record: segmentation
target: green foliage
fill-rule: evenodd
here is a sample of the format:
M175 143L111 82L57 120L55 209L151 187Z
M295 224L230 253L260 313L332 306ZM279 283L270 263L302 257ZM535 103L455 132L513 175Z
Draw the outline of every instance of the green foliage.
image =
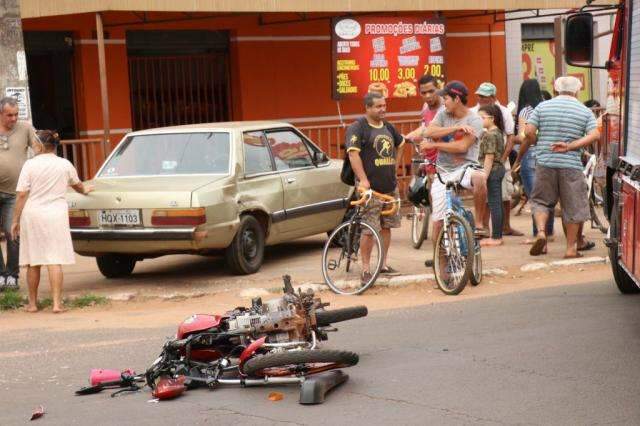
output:
M18 309L27 303L26 298L22 297L18 291L12 290L8 290L0 293L0 310L9 310Z

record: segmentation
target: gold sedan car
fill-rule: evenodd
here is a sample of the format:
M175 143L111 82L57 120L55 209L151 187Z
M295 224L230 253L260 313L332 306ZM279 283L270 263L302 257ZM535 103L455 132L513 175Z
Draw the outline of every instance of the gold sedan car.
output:
M208 255L223 252L230 270L238 274L256 273L263 261L264 247L331 230L342 221L351 191L339 178L342 161L329 159L320 149L290 124L273 122L232 122L182 126L129 133L110 155L91 182L96 190L86 197L72 193L68 193L69 213L74 249L78 254L96 257L100 272L108 278L131 275L137 261L167 254L187 253Z

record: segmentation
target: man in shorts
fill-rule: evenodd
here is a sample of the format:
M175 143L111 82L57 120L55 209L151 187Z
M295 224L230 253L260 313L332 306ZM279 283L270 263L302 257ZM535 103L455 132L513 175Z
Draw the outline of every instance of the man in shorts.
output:
M451 179L458 176L464 166L470 163L477 163L479 151L479 141L483 131L482 121L478 115L467 108L468 89L461 81L451 81L444 88L441 93L444 99L445 109L439 112L422 135L426 138L439 138L442 142L425 141L421 143L421 149L436 149L438 153L437 163L443 180ZM486 177L483 171L467 168L461 178L460 183L462 187L473 191L476 217L475 221L477 225L482 223L481 218L477 216L478 212L483 212L487 200ZM437 236L441 230L446 209L445 200L446 187L436 178L431 186L433 235ZM477 227L482 232L483 228Z
M563 222L566 227L567 244L564 258L582 257L578 251L577 242L582 224L590 218L588 199L588 188L583 172L581 157L581 150L599 139L599 134L593 112L575 98L581 87L580 80L569 75L557 78L553 87L560 94L551 100L539 104L530 115L525 130L525 137L516 161L517 165L532 143L536 144L536 164L535 179L531 199L532 209L538 229L538 233L530 251L531 256L535 256L546 253L547 237L544 230L547 218L559 199L562 207Z
M509 156L514 147L514 132L515 126L514 119L509 109L500 104L497 98L497 89L495 85L489 82L484 82L478 88L475 93L478 97L478 104L474 107L470 109L476 114L481 106L495 104L500 108L503 118L505 134L505 149L501 161L504 165L507 172L505 174L502 181L503 211L503 235L519 236L523 236L523 233L512 228L510 224L511 200L511 196L513 193L513 181L510 170ZM486 228L489 222L489 212L486 208L483 217L483 223Z
M381 94L374 92L369 92L364 99L366 114L347 128L345 137L348 156L357 181L355 185L393 196L399 200L396 173L396 166L402 156L402 146L405 140L392 125L384 120L386 109L386 100ZM391 240L391 228L400 228L400 213L398 208L394 216L381 216L381 209L389 207L384 205L377 198L372 198L365 210L364 219L380 233L383 241L383 265L381 273L386 274L397 274L398 272L388 265L388 252ZM373 243L373 236L363 233L360 246L362 255L363 271L362 281L367 282L371 279L370 266L370 260Z

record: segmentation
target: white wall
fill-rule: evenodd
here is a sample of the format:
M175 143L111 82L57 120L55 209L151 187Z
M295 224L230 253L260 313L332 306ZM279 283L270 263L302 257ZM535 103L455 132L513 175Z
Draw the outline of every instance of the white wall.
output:
M545 17L533 18L505 22L505 34L507 58L507 80L509 96L509 100L517 102L519 89L522 82L521 35L521 25L525 23L553 23L556 17ZM604 104L606 94L607 70L597 70L593 69L593 97ZM608 57L610 44L612 39L612 35L608 35L603 37L598 38L595 45L595 65L604 65ZM613 27L615 15L608 16L598 16L594 18L597 24L597 31L601 33L611 30ZM534 16L534 12L507 12L506 19L518 17ZM540 10L541 14L564 12L566 10Z

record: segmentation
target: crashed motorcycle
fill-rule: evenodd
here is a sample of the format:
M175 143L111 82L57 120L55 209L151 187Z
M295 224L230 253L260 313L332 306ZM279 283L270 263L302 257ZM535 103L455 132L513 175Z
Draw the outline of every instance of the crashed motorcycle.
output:
M205 387L214 388L222 384L249 386L290 383L303 383L308 376L322 372L352 366L358 363L358 355L349 351L321 349L320 342L326 340L329 332L336 331L332 324L342 321L367 316L366 306L349 307L335 310L325 310L329 303L322 303L311 290L295 292L289 276L284 276L284 293L282 297L263 303L260 298L253 299L250 308L239 307L223 315L194 314L180 324L175 338L166 342L160 355L146 372L143 377L158 399L171 398L190 388Z

